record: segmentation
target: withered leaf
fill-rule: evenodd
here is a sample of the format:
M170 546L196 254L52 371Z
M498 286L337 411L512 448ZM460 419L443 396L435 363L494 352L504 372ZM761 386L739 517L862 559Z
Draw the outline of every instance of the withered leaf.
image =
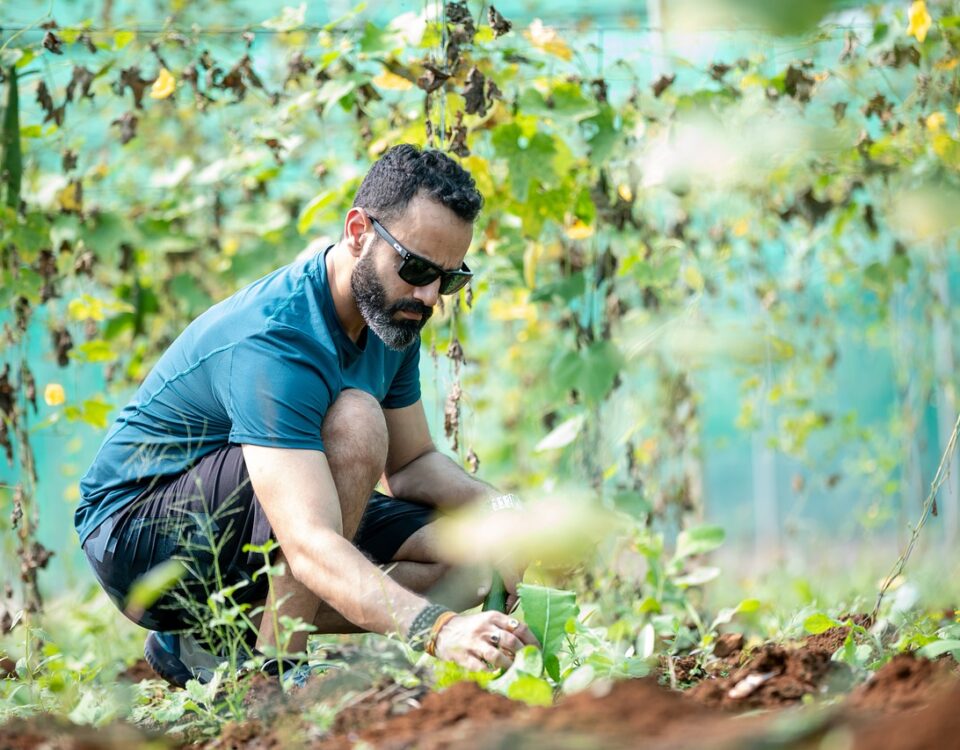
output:
M712 78L717 81L722 81L726 74L731 70L731 66L723 63L714 63L709 67L709 72Z
M14 405L14 389L13 384L10 379L10 364L5 362L3 370L0 374L0 417L11 422L15 422Z
M804 71L802 67L790 64L787 69L784 81L784 91L791 97L801 102L808 102L815 84L815 80Z
M593 89L595 97L599 103L606 103L608 100L608 85L604 78L596 78L591 81L591 86Z
M483 117L487 111L487 105L485 91L485 87L486 79L476 66L471 69L468 77L467 84L462 93L465 100L465 110L467 114L478 114Z
M287 62L287 72L283 84L284 89L292 82L299 82L300 78L308 73L314 68L314 62L306 58L301 50L297 50Z
M880 65L896 68L898 69L907 65L919 66L921 57L918 48L912 45L905 45L895 44L893 48L885 51L878 56L877 61Z
M446 399L444 410L444 428L446 437L451 440L451 448L455 453L459 448L459 434L460 402L462 395L460 383L455 381L452 385Z
M80 34L77 40L80 43L86 46L86 47L90 53L95 54L98 50L98 49L91 36L88 32L84 32Z
M52 344L56 354L57 362L60 367L66 367L69 363L69 351L74 347L72 336L65 326L60 326L55 328L51 332L52 340Z
M480 461L478 456L472 447L468 451L466 461L471 474L475 474L478 472L480 465Z
M488 21L494 33L494 37L499 37L509 32L512 27L512 22L506 19L496 10L495 6L491 5L488 10Z
M145 79L140 77L140 68L135 65L122 70L118 81L114 87L118 96L122 96L126 88L130 88L133 96L135 109L143 109L143 97L147 88L152 85L155 79ZM129 139L123 140L125 144Z
M62 155L62 168L64 172L70 172L76 167L78 158L76 152L70 149L66 149Z
M658 98L672 85L676 78L675 74L664 74L659 77L652 85L651 87L656 98Z
M835 122L838 124L843 120L845 116L848 103L842 101L840 102L836 102L833 106L833 110Z
M62 40L58 37L49 29L44 36L42 42L42 46L47 50L54 54L63 55Z
M37 413L37 403L36 399L37 395L35 377L27 364L24 360L21 364L21 381L25 398L33 407L34 413Z
M88 250L80 254L76 259L74 265L74 274L92 277L97 260L96 256L92 251Z
M73 69L72 77L66 88L66 100L72 102L78 86L80 92L80 96L84 98L93 98L93 94L90 89L95 77L92 71L83 66L76 65Z
M461 25L465 28L474 28L473 19L466 2L462 0L452 0L446 3L445 12L447 20L451 23Z
M862 109L863 114L867 117L875 114L883 124L889 123L893 116L893 104L889 102L883 94L877 92Z
M117 125L120 129L120 134L121 144L125 144L136 137L137 132L138 120L137 116L133 112L129 111L111 122L111 125Z
M36 100L45 114L43 122L53 122L60 127L63 123L65 112L65 106L63 105L56 107L45 81L41 80L37 83L36 94Z
M418 87L430 94L441 87L451 74L428 61L424 61L423 64L425 71L416 81Z
M848 31L845 36L844 45L841 53L839 59L842 62L849 62L854 56L855 50L858 44L859 40L856 34L852 31Z

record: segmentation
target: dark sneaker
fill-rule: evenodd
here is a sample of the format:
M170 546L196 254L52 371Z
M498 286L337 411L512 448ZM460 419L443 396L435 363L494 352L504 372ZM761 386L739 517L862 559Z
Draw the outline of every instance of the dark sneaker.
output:
M225 659L204 649L194 637L188 634L175 634L151 631L147 636L144 648L144 655L147 662L158 675L176 687L184 687L189 680L195 679L204 684L211 680L216 669Z

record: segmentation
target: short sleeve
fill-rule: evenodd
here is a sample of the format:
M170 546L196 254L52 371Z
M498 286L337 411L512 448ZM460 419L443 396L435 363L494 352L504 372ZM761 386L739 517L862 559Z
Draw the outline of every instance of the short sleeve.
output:
M411 345L405 352L400 365L381 404L383 408L395 409L409 406L420 400L421 395L419 365L420 357L420 344L419 339L416 344Z
M268 326L263 332L243 340L234 346L225 372L221 372L221 398L231 421L230 442L276 447L323 450L321 431L324 416L339 391L339 370L335 355L296 329L280 326Z

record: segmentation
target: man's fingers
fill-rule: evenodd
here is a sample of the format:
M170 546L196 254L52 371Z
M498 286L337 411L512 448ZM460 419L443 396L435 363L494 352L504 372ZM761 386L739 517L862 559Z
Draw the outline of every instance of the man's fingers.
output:
M472 672L485 671L488 667L482 660L472 655L468 655L458 660L461 666Z
M524 646L524 643L511 633L504 631L500 631L500 639L499 646L501 649L514 655Z
M502 629L511 633L526 645L534 645L539 647L540 643L526 625L515 618L501 614L495 620L495 624Z
M493 646L488 646L481 649L477 652L481 657L490 667L506 669L512 664L512 660L505 654L497 648Z

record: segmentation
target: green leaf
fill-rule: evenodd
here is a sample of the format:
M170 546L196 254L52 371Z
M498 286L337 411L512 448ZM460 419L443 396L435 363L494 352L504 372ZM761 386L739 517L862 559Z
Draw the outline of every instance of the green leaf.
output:
M538 442L534 449L535 452L541 452L558 449L566 446L573 442L577 437L586 419L585 415L580 414L565 421L552 430L550 433Z
M150 607L165 593L178 583L186 573L186 568L182 561L172 559L154 567L136 581L131 588L125 603L125 611L141 613Z
M301 212L297 222L297 229L300 234L305 234L313 224L316 218L318 213L333 203L340 193L335 190L327 190L316 195L304 208Z
M722 527L715 525L706 525L682 531L678 537L674 560L680 560L695 555L705 554L716 549L721 546L725 538L725 533Z
M593 343L583 350L566 352L557 363L555 369L555 381L565 390L576 388L589 403L600 403L613 386L617 375L623 366L624 358L614 344L609 341L599 341Z
M508 698L533 706L550 706L553 702L553 690L550 684L544 679L527 674L521 674L512 682L506 692Z
M931 660L936 659L949 652L956 660L960 661L960 640L938 640L924 646L917 651L918 655Z
M815 635L822 633L832 628L841 626L843 624L823 613L815 613L807 618L804 622L804 629L809 633Z
M556 153L556 147L552 137L536 131L529 137L519 123L512 122L497 126L492 133L492 143L498 155L506 160L508 165L512 194L520 201L526 201L531 183L542 184L549 183L554 175L551 162Z
M116 51L121 50L127 46L136 38L136 34L132 31L124 30L118 30L113 35L113 49Z
M579 611L574 592L527 584L519 584L517 589L527 625L541 644L545 663L550 664L552 670L555 663L551 658L555 660L563 645L566 637L565 626L568 620L576 617ZM559 669L550 674L555 680L559 680Z

